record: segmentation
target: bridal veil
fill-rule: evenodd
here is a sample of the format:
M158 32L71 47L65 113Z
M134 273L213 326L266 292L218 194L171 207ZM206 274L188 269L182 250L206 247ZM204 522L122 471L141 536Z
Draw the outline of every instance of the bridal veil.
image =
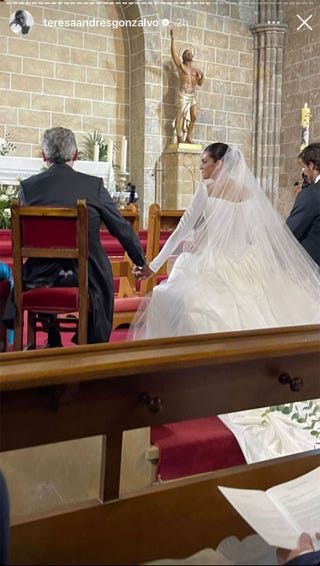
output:
M145 299L134 321L133 339L158 337L320 323L320 283L319 268L296 240L265 194L254 176L247 166L242 153L237 147L229 147L209 178L200 182L191 202L175 230L158 255L149 265L155 273L167 260L169 268L169 278L153 289L152 296Z

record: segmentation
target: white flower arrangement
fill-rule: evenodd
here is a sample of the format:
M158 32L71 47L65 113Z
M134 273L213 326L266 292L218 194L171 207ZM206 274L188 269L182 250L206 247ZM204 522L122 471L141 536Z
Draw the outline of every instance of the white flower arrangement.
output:
M11 226L11 206L13 198L16 197L19 189L19 185L0 185L0 229L9 229Z
M13 142L9 141L10 134L8 133L3 139L1 136L0 141L0 156L4 156L8 154L15 149L16 149L16 147Z

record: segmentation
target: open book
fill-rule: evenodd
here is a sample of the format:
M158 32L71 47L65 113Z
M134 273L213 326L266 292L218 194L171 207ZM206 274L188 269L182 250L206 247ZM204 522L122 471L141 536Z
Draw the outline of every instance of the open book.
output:
M320 550L320 541L315 538L315 532L320 530L320 466L314 470L293 480L277 485L265 491L249 489L238 489L218 486L220 490L238 512L257 533L270 545L291 549L296 547L299 535L303 532L307 532L312 536L315 549Z

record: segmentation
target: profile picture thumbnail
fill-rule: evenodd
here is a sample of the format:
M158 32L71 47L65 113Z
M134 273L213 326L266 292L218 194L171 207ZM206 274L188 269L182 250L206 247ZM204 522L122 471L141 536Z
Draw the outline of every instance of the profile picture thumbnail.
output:
M12 31L16 34L20 36L28 34L32 28L34 24L34 19L32 15L28 11L22 10L18 10L11 15L9 21L9 25Z

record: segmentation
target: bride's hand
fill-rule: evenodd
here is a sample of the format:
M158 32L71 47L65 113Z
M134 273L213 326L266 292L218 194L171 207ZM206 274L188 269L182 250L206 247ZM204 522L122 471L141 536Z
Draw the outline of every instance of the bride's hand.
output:
M147 279L151 277L155 273L149 268L148 264L145 264L142 268L135 266L134 267L132 272L134 276L137 280L143 279Z

